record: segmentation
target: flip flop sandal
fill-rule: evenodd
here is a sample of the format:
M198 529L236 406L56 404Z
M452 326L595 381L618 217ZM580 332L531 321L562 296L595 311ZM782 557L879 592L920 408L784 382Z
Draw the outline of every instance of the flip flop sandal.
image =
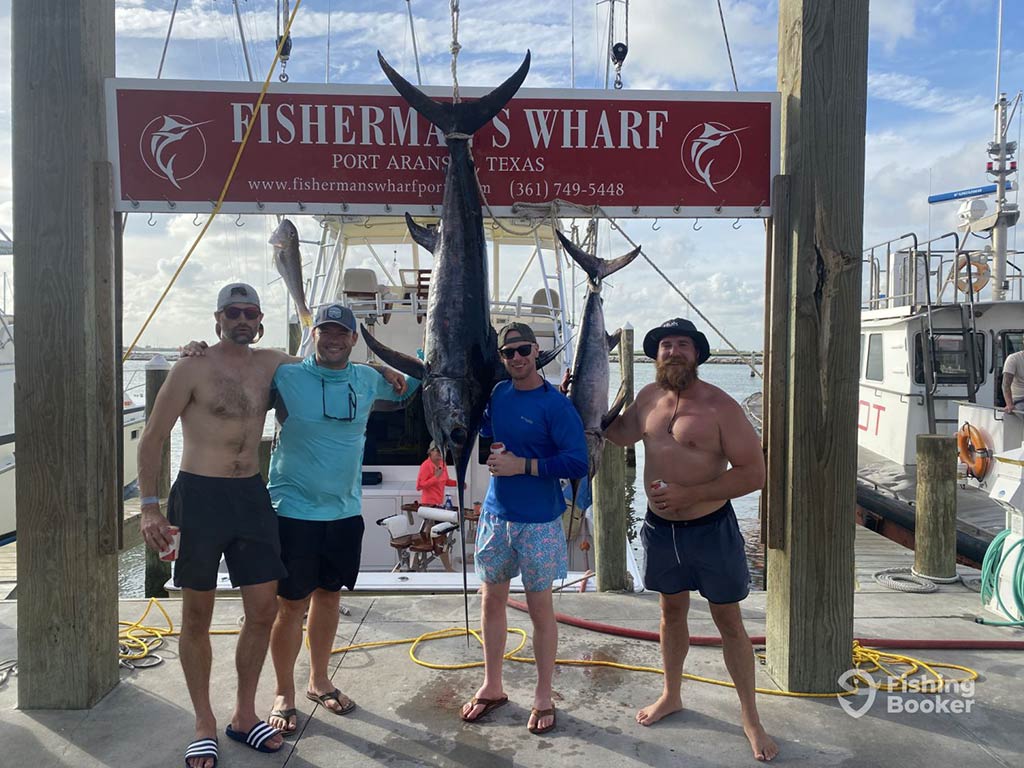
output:
M500 698L492 699L473 697L469 702L470 706L469 711L471 713L476 706L483 706L483 710L474 717L467 717L466 714L460 712L460 718L465 722L475 723L495 709L509 702L508 695L502 695Z
M196 740L189 744L184 753L185 764L186 768L192 768L188 760L206 758L212 758L214 768L216 768L219 756L218 743L216 739L212 738L205 738Z
M341 707L341 692L337 689L325 694L317 694L311 691L307 691L306 698L323 706L325 710L339 716L348 714L356 708L356 703L350 699L348 705ZM336 710L327 706L327 702L332 700L338 703L340 709Z
M226 735L230 738L244 744L261 753L274 753L280 750L284 744L274 748L265 745L267 741L280 732L263 721L256 723L247 733L234 730L230 724L226 726Z
M292 708L282 710L280 709L275 709L270 712L268 718L278 718L282 720L287 724L292 717L296 717L296 722L293 728L288 728L278 729L284 738L297 734L298 728L297 716L298 714L297 709Z
M550 732L556 725L556 718L554 704L551 708L542 710L532 709L531 714L537 723L543 718L550 716L552 720L548 726L541 728L534 726L532 727L528 725L529 732L535 735L540 735Z

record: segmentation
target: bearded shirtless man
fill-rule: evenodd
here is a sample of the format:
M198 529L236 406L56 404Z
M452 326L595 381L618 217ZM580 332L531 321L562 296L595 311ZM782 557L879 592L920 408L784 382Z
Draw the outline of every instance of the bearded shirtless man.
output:
M664 669L664 689L657 701L639 711L635 720L645 727L682 708L681 677L689 643L687 618L690 591L697 590L709 601L712 617L722 637L724 660L740 699L743 728L757 760L772 760L779 749L761 725L756 706L753 649L742 620L739 603L749 594L749 575L743 541L730 500L763 488L765 472L761 443L738 403L721 390L699 379L696 368L710 356L708 340L690 321L676 318L650 331L644 339L644 353L656 362L656 382L643 388L629 408L606 429L606 438L621 446L643 440L645 451L645 483L650 507L640 535L646 551L645 587L661 593L661 647Z
M212 656L209 634L220 558L223 553L234 585L241 588L245 620L236 647L237 696L227 735L263 753L280 750L283 737L255 714L255 694L277 610L277 580L287 575L280 555L277 517L259 472L258 451L268 407L270 385L282 356L276 351L250 349L261 328L262 313L255 289L239 282L224 287L219 293L215 315L219 342L199 357L184 357L174 366L159 393L140 442L138 454L139 484L142 497L141 531L147 546L157 551L166 550L172 541L167 528L172 524L180 527L180 546L173 579L183 592L183 614L179 645L181 662L195 713L195 739L185 751L185 763L192 768L214 768L217 761L216 720L210 701L209 686ZM161 513L156 493L161 461L161 448L180 416L184 441L181 467L168 501L170 521Z

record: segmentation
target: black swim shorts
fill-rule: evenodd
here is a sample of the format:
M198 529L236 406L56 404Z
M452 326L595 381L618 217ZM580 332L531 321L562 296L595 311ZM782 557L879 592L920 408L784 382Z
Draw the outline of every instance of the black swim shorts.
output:
M727 502L717 510L694 520L671 521L657 515L649 509L641 530L641 540L646 551L645 588L665 594L696 590L710 602L721 604L739 602L748 595L750 578L743 538L731 503Z
M275 581L285 576L286 571L281 559L277 518L266 486L259 474L246 478L211 477L180 471L171 489L168 502L170 523L181 529L179 553L174 569L175 586L200 591L213 590L216 586L220 558L224 556L233 585L237 587Z
M354 516L328 521L303 520L281 516L278 521L283 560L289 575L278 583L278 594L286 600L301 600L318 588L328 591L339 591L343 585L350 590L354 588L359 571L364 523L362 516Z

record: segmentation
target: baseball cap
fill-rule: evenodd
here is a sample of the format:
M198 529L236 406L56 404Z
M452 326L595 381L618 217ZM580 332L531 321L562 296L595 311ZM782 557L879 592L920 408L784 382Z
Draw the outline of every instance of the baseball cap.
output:
M520 322L511 322L503 327L498 333L498 344L499 348L516 341L524 341L533 343L537 343L536 337L533 331L527 324Z
M682 318L674 318L651 330L646 335L643 342L643 350L648 357L657 360L658 347L662 339L669 336L686 336L693 340L698 352L697 365L701 364L709 358L710 352L709 342L704 334L696 329L695 325L689 320Z
M357 328L356 321L352 310L340 303L333 303L319 307L316 314L313 327L316 328L326 324L337 324L350 331L355 332Z
M260 301L257 292L252 286L245 283L238 282L229 284L223 287L219 292L217 300L217 312L221 311L226 307L233 304L250 304L260 308Z

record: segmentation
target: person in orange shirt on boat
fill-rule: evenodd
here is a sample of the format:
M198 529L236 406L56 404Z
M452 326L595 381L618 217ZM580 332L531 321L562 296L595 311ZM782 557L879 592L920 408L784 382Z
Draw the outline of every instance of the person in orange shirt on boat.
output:
M421 492L420 502L422 506L443 507L446 487L455 487L457 483L450 475L440 451L432 441L429 446L427 459L421 464L416 484L416 490Z

